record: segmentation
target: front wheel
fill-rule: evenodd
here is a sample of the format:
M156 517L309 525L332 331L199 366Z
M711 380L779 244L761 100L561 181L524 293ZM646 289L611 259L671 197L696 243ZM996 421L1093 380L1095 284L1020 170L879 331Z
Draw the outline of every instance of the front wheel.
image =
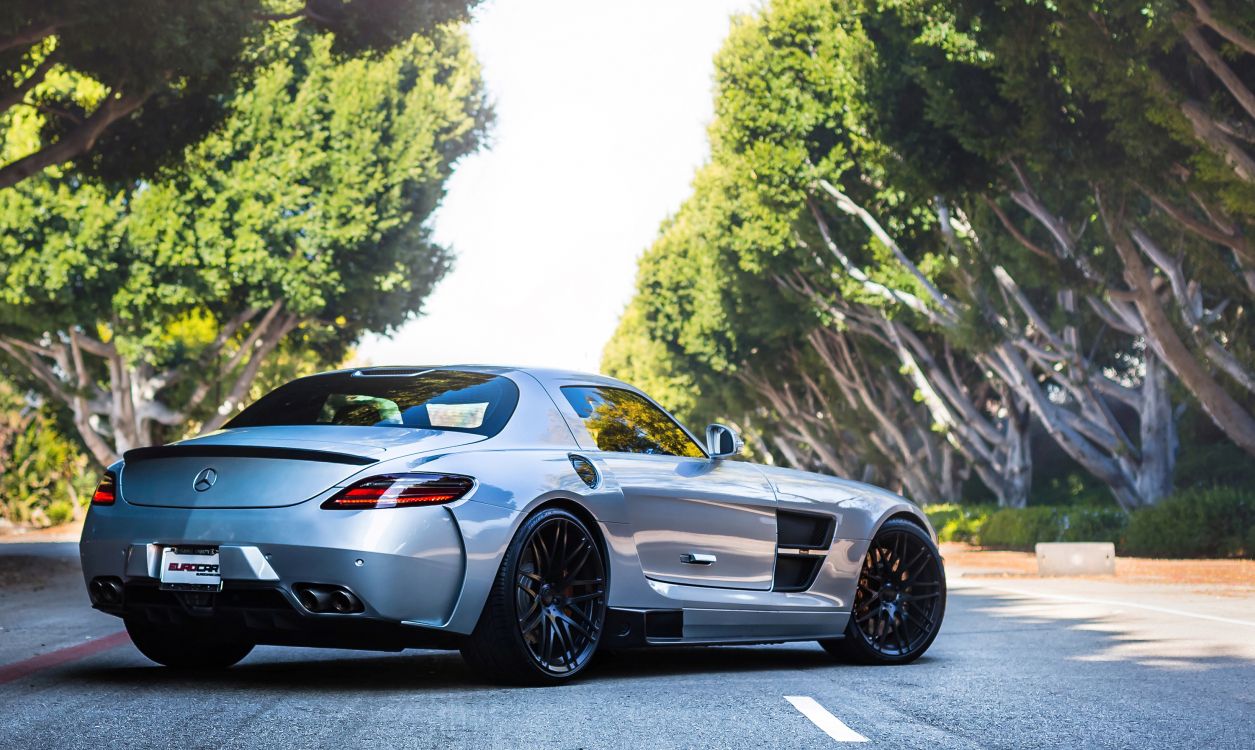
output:
M126 630L136 648L150 660L171 668L204 670L223 669L233 666L247 656L253 648L254 644L226 636L207 627L196 624L181 626L169 626L155 625L129 618L125 622Z
M477 626L462 647L463 657L474 670L490 681L522 685L555 685L571 679L588 665L597 649L605 625L607 577L603 555L592 532L574 515L557 507L541 511L525 521L508 548Z
M901 519L891 519L884 524L872 542L861 570L850 618L843 638L819 641L826 651L844 660L864 664L907 664L918 658L929 648L939 631L945 609L946 591L944 572L939 551L926 531L914 523Z

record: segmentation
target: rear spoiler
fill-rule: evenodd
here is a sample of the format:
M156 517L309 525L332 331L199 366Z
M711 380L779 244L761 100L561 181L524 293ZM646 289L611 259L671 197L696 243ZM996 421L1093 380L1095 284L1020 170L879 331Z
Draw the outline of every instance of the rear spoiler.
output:
M310 449L262 446L206 444L175 444L173 445L136 448L125 452L123 458L127 463L166 458L199 457L224 457L269 458L367 466L378 461L374 458L337 452Z

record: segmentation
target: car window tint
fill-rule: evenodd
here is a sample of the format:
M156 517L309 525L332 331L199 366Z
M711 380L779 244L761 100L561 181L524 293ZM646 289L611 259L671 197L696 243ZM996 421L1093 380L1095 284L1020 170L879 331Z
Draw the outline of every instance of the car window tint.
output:
M638 394L621 389L600 387L568 386L561 389L567 400L584 423L598 448L603 451L680 456L700 458L706 454L669 415Z
M517 386L507 378L482 373L453 370L433 370L410 376L339 373L304 378L281 386L241 412L226 428L265 426L322 425L370 426L445 430L467 432L490 436L499 432L513 413L519 397Z

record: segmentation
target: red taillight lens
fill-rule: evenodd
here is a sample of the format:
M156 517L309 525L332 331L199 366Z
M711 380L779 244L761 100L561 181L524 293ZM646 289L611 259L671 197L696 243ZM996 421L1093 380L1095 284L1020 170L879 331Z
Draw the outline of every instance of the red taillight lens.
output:
M112 472L105 472L100 482L92 495L91 503L94 505L111 505L115 503L116 497L116 475Z
M406 507L443 504L459 499L472 489L473 481L466 477L431 474L395 474L371 477L357 482L344 489L322 504L322 509L360 509Z

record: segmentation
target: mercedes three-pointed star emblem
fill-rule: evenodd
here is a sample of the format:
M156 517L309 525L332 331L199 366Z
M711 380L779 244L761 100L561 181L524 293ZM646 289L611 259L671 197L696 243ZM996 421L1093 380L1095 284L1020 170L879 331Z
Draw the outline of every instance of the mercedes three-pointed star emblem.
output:
M217 471L213 468L208 467L199 471L194 480L194 489L199 492L204 492L211 488L215 483L218 477Z

